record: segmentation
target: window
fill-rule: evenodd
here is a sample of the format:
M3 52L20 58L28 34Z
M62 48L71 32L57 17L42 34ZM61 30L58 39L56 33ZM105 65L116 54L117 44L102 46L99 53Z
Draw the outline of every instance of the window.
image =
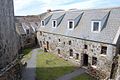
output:
M60 54L60 49L58 49L58 54Z
M42 31L40 31L40 35L42 35Z
M30 43L30 39L27 39L27 43Z
M41 22L41 26L45 26L45 21L43 19Z
M89 47L86 45L84 45L84 49L87 49Z
M107 52L107 47L106 46L102 46L101 49L101 54L106 54Z
M80 54L76 53L76 59L79 59L79 55Z
M65 45L65 42L62 43Z
M97 63L97 58L96 57L92 57L92 65L95 65L96 67Z
M74 50L70 49L70 56L73 57L73 51Z
M29 29L26 29L26 33L29 34Z
M60 43L60 38L59 41Z
M69 45L71 45L71 41L69 41Z
M55 20L53 20L52 23L53 28L56 28L57 26L57 21Z
M93 31L98 31L99 29L99 22L94 22L93 27Z
M45 45L45 41L43 41L44 46Z
M68 27L71 31L74 27L74 21L68 21Z
M101 26L101 21L92 21L92 31L95 32L100 32L101 27L100 24Z

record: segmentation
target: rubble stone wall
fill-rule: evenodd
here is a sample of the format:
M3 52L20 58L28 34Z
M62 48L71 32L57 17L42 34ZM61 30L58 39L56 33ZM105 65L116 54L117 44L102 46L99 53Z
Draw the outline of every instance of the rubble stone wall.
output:
M87 54L88 56L88 62L92 67L92 57L96 57L97 59L97 64L95 68L96 68L96 70L104 71L106 74L108 78L110 75L111 67L113 58L115 55L116 51L116 47L110 44L101 43L97 42L84 40L70 37L65 36L61 35L54 34L43 32L39 31L41 32L37 32L37 36L39 44L41 49L47 48L47 42L49 42L49 47L48 51L53 53L58 54L58 49L60 49L60 55L64 58L73 62L79 65L80 66L84 65L83 64L83 54ZM101 46L106 46L107 48L107 50L106 55L102 54L101 53ZM70 54L70 49L74 50L73 51L73 56L71 59ZM79 59L76 59L76 53L79 54ZM87 45L87 49L84 49L84 46ZM71 41L71 45L69 45L69 41Z
M0 0L0 75L6 76L5 77L5 80L13 80L15 79L11 78L7 78L8 75L3 75L7 73L4 73L4 72L6 69L7 67L8 69L8 65L11 66L11 64L15 59L16 61L16 59L18 55L18 40L19 42L18 38L18 34L17 36L16 31L14 23L14 11L13 4L13 0ZM0 80L4 80L4 79L1 79L3 77L0 77L0 79ZM8 73L10 74L11 73L7 72ZM11 77L13 77L12 75Z

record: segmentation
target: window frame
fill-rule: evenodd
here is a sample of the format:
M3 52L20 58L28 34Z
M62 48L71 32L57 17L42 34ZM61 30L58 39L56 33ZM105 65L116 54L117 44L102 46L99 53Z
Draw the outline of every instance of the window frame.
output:
M72 57L73 57L73 49L70 49L69 52L69 56Z
M52 28L56 28L57 27L57 20L52 20ZM54 22L56 23L54 24ZM55 25L55 26L54 26Z
M73 20L69 20L68 23L68 28L69 30L73 30L74 28L74 21ZM70 28L70 22L72 22L72 28Z
M107 50L107 46L101 46L101 53L99 54L106 55L107 55ZM103 47L105 49L106 47L106 52L104 49L103 51ZM104 53L105 51L106 53Z
M101 30L101 21L91 21L91 31L95 33L99 33ZM99 23L98 28L98 30L96 31L94 31L94 23Z
M88 49L88 45L84 44L84 49Z
M97 66L98 61L97 63L98 60L96 56L95 58L93 55L92 60L92 66Z
M45 21L43 20L41 20L41 26L44 27L45 25ZM44 22L44 26L43 24Z
M74 59L79 60L79 56L80 57L79 53L76 53L76 58Z
M72 45L72 41L70 39L69 41L69 45Z
M28 29L26 29L26 34L30 34L30 30Z

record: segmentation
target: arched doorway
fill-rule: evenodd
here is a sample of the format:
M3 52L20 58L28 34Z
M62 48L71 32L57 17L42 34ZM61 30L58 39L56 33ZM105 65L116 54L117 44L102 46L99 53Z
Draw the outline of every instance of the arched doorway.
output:
M83 66L88 66L88 55L87 54L83 54Z

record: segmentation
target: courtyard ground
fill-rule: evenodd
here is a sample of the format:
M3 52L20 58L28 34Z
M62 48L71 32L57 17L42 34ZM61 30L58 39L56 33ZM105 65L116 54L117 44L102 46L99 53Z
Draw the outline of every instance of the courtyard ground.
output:
M37 65L36 68L37 66L36 71L37 76L36 74L38 80L55 80L59 77L64 75L68 73L70 73L76 70L78 67L71 63L67 61L66 61L63 59L59 57L54 54L50 53L41 53L43 54L38 54L37 57Z
M37 49L33 49L32 51L27 50L29 51L29 54L26 55L29 55L29 58L27 62L27 66L23 69L23 75L22 73L23 79L24 80L90 80L82 77L84 77L88 76L87 77L90 75L83 76L85 75L81 76L81 74L85 73L85 69L79 68L73 64L69 62L64 60L65 59L60 58L54 54L50 53L45 53L38 48ZM80 78L81 77L83 78Z

